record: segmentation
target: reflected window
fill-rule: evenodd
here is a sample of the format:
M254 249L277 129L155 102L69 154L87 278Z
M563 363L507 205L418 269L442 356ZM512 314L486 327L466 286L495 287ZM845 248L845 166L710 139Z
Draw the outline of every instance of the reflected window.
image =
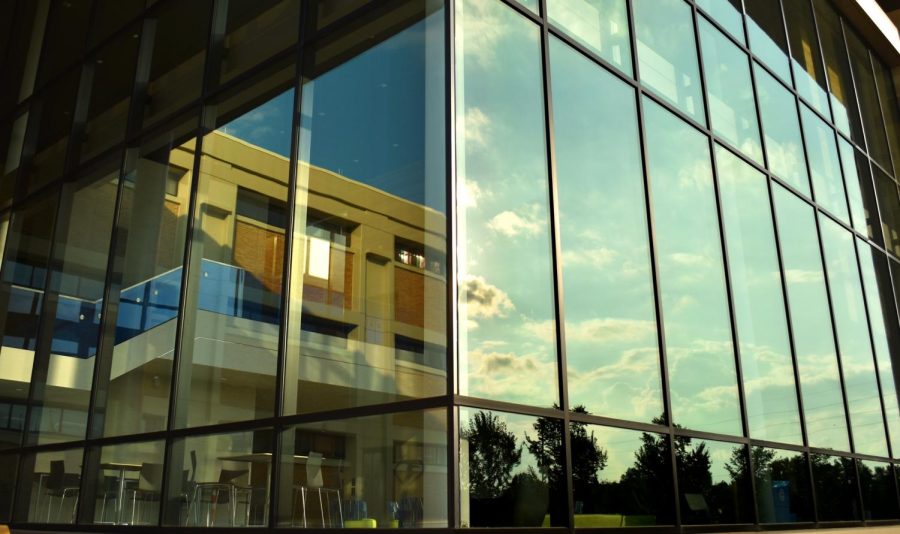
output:
M568 522L563 442L564 421L545 417L534 417L464 408L460 410L459 446L460 456L460 524L464 527L536 527L565 526ZM584 457L596 465L600 453L597 441L588 439L585 445L589 448Z
M744 0L747 17L747 24L749 45L754 54L779 77L786 82L790 84L791 76L787 42L781 8L780 0ZM766 106L761 106L763 110Z
M898 184L880 169L873 165L872 169L874 177L876 194L881 217L881 223L885 248L896 256L900 254L900 196L898 196Z
M753 523L752 498L750 491L750 470L746 447L736 444L676 436L674 440L676 449L675 454L683 524L695 524Z
M741 0L698 0L697 5L724 27L727 32L743 43L745 41L744 37L743 20Z
M811 521L813 517L813 508L808 466L805 454L799 452L765 448L756 446L751 447L754 473L758 516L760 523L787 523Z
M641 83L689 116L701 123L705 123L703 101L691 7L681 0L658 0L653 2L635 2L633 6L638 58Z
M407 412L306 424L290 428L281 434L281 482L277 526L309 528L430 528L447 526L447 429L446 409Z
M875 70L875 79L880 101L889 145L894 163L894 177L900 176L900 129L900 108L895 97L895 86L893 82L891 71L873 54L872 58Z
M547 0L548 18L553 24L557 25L597 55L630 75L632 75L631 50L625 0Z
M575 528L647 526L673 524L673 497L671 493L672 466L668 436L660 434L597 426L573 421L570 425L570 437L573 453L573 483L575 506Z
M811 175L815 201L844 222L850 223L834 130L805 106L801 106L801 116L806 144L806 149Z
M780 273L766 177L717 144L715 154L719 180L736 322L750 436L756 439L797 444L801 444L800 421Z
M748 56L716 28L705 20L700 20L699 27L711 124L714 132L742 152L759 163L763 162L762 150Z
M790 307L790 316L799 374L809 446L849 451L849 442L838 365L822 262L813 208L781 186L773 185L775 205L785 279Z
M828 97L826 91L826 83L825 74L821 61L821 53L818 43L812 9L808 0L783 1L783 7L789 39L792 59L791 64L797 91L802 98L824 116L830 118Z
M644 192L634 90L561 42L551 40L551 64L553 71L553 105L565 299L566 336L569 394L571 402L584 405L592 412L610 417L648 422L662 412L661 383Z
M875 77L872 68L869 51L857 33L852 29L847 27L845 32L850 59L850 63L857 92L868 151L871 157L885 169L891 169L891 156L880 106Z
M811 453L810 457L818 517L818 521L838 521L857 520L861 519L860 514L859 491L857 485L856 471L854 466L855 460L850 458Z
M765 134L765 147L770 172L806 196L811 195L802 136L798 116L796 99L794 95L764 69L754 64L756 85L763 130Z
M832 307L843 374L846 398L849 409L854 452L878 456L888 456L888 452L880 399L876 393L879 388L873 356L863 292L852 234L824 216L820 216L821 235L826 263L826 270L832 303Z
M822 45L825 64L825 70L829 83L831 107L836 127L847 135L852 137L855 143L863 145L862 131L850 67L844 41L840 18L830 2L812 1Z
M170 446L171 451L165 497L163 525L195 527L259 527L268 525L269 495L271 475L273 429L262 429L253 431L176 439Z
M460 249L458 257L459 297L459 394L549 407L558 402L556 334L550 231L549 193L542 98L540 28L499 1L460 0L457 4L457 25L464 30L457 34L457 128L458 194ZM523 270L517 261L528 261L528 268ZM485 28L504 28L502 32L485 31Z
M197 117L186 117L176 122L171 129L140 140L127 153L117 225L118 242L114 243L109 312L116 322L109 323L102 335L98 391L94 406L96 417L92 434L109 436L165 430L167 426L170 386L181 284L188 211L194 141L191 137L197 122Z
M854 229L862 234L867 236L877 244L883 245L883 237L879 227L878 211L869 160L862 152L856 151L844 138L838 138L838 144L852 222Z
M219 97L215 103L215 129L202 137L191 261L191 267L180 358L179 411L175 425L186 426L262 418L274 414L275 382L285 238L285 217L294 95L294 68L293 63L273 66L274 73Z
M694 429L740 435L742 431L725 276L708 139L692 127L650 100L645 98L643 109L647 126L647 153L655 221L666 347L669 366L673 419L677 424Z

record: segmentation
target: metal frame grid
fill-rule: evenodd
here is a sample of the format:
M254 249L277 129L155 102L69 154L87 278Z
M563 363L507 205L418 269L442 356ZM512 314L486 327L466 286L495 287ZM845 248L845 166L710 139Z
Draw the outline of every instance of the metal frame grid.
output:
M679 495L674 440L676 436L703 438L745 445L745 454L750 455L747 446L767 446L804 453L834 454L834 451L809 447L776 212L774 210L773 183L789 190L815 210L819 246L822 252L821 233L818 231L820 217L825 216L893 261L898 261L892 254L843 222L815 202L814 191L811 190L812 201L769 172L765 140L758 102L755 103L763 151L763 165L748 159L735 147L712 132L712 128L701 124L641 85L632 0L626 0L630 41L633 54L634 79L616 68L580 44L547 19L546 2L542 2L539 16L513 0L497 0L540 26L544 129L549 174L550 226L552 236L553 285L556 317L557 377L561 410L542 408L459 395L455 371L456 347L454 346L459 327L457 319L457 292L456 276L447 277L447 395L309 414L283 416L284 360L287 347L287 322L289 317L290 293L287 278L283 289L280 329L279 330L278 374L276 379L276 407L273 417L196 428L176 428L179 357L174 364L167 430L136 435L108 437L99 435L95 408L103 406L112 340L109 325L115 316L113 305L108 301L113 274L113 255L108 258L97 362L95 366L86 440L37 446L31 439L32 407L42 397L39 378L47 374L47 362L36 361L29 393L29 406L21 448L1 454L19 454L26 458L38 452L84 448L85 473L98 468L100 446L164 440L166 464L172 459L172 442L190 436L210 435L222 432L274 428L276 435L289 425L425 409L446 409L449 432L447 446L448 477L447 479L449 529L456 532L486 532L493 529L459 529L459 407L494 410L519 414L557 418L568 428L571 421L646 431L667 435L671 454L674 495ZM713 180L721 244L726 274L726 286L744 436L725 435L679 428L667 416L667 425L650 424L570 412L567 383L560 233L551 83L550 82L549 41L552 35L629 85L636 97L663 398L666 414L672 414L643 103L646 97L706 135L711 157L717 143L766 177L775 236L802 433L803 446L763 441L747 437L749 433L726 243L716 164L713 164ZM292 59L296 65L290 161L297 161L300 127L298 126L302 93L304 48L317 39L330 34L349 20L364 16L370 9L365 7L311 35L306 27L310 2L304 3L298 44L255 66L241 75L212 89L209 88L213 61L209 59L222 48L225 3L220 0L212 1L211 30L207 42L202 95L143 130L140 126L138 98L146 91L152 49L152 31L142 31L131 106L124 140L77 168L71 149L65 159L64 177L28 194L28 199L52 193L61 198L64 192L53 190L63 181L64 186L82 175L82 170L113 159L124 169L132 146L153 133L166 131L178 118L191 117L201 111L189 136L197 140L198 148L194 158L189 213L194 214L199 179L199 145L204 135L213 129L206 126L206 103L246 83L280 61ZM455 0L444 0L445 44L446 64L445 64L446 171L447 175L447 250L455 251L459 245L456 231ZM691 9L707 124L710 124L706 80L698 29L701 18L711 24L747 55L750 66L758 65L774 77L794 96L802 135L803 130L799 115L802 104L826 122L838 137L865 154L871 168L876 168L893 177L893 172L887 171L865 151L865 129L861 146L837 129L834 124L806 102L793 87L787 85L747 47L724 30L724 27L695 4L695 0L685 0ZM571 445L568 431L564 432L568 526L547 529L515 529L516 532L574 532ZM29 110L38 113L42 94L65 76L74 73L83 66L80 61L55 76L2 118L7 122ZM23 157L18 171L18 187L12 204L1 215L13 214L26 200L24 176L35 148L35 132L28 127ZM900 521L817 522L813 523L728 525L729 530L774 530L804 526L841 526L841 525L880 524L900 524ZM631 528L630 531L674 532L710 532L722 527L716 525L682 525L680 504L677 498L674 503L675 526ZM186 308L194 217L188 217L179 301L182 312ZM160 1L123 25L122 28L97 44L84 54L84 59L122 35L123 31L144 20L145 16L175 0ZM32 530L119 532L122 527L109 525L28 525ZM296 225L292 207L296 199L296 165L290 165L286 235L291 236ZM275 439L269 495L276 495L279 486L280 462ZM83 131L85 102L78 101L71 135L76 138ZM128 527L136 532L197 530L199 528L138 526ZM277 498L270 499L269 527L262 530L275 531ZM890 461L886 458L855 453L838 453L839 456L867 460ZM185 318L183 312L178 315L176 347L181 346ZM37 339L49 344L47 319L42 320ZM124 181L119 179L114 220L118 219ZM289 242L285 249L284 272L289 272L292 248ZM79 506L78 519L85 522L92 516L87 506ZM82 477L82 491L91 495L93 478ZM54 268L57 238L51 237L50 268ZM456 273L455 254L447 254L448 273ZM843 402L852 440L845 388L841 372ZM29 498L25 485L18 489L17 502ZM110 248L119 240L116 224L110 237ZM833 334L838 341L833 311L829 305ZM28 462L21 462L20 475L30 473ZM23 518L15 516L13 525L24 526ZM846 51L846 22L841 18ZM887 435L887 419L882 404L882 417ZM743 30L747 33L747 16L742 17ZM778 0L787 33L782 0ZM219 531L245 531L237 528L221 528ZM753 67L749 70L755 88L756 81ZM874 59L869 51L870 68L874 69ZM870 343L875 344L872 330L869 330ZM810 481L813 481L811 464L808 462ZM812 17L818 37L818 21ZM49 275L44 293L49 294ZM892 161L898 156L889 148ZM808 487L814 503L816 493ZM752 491L756 515L756 492ZM166 510L161 511L162 518L166 517ZM821 259L826 270L823 251ZM826 287L831 302L826 275ZM859 257L855 258L859 270Z

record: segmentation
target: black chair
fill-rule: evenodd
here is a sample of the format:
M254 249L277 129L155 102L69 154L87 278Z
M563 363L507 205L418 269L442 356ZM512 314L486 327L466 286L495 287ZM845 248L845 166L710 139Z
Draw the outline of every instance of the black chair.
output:
M51 519L53 497L58 497L60 501L55 518L58 522L61 519L62 511L67 498L74 496L75 501L73 506L72 515L69 523L74 523L77 509L80 479L79 475L66 473L64 460L54 460L50 462L50 472L45 486L48 499L47 522L50 523Z

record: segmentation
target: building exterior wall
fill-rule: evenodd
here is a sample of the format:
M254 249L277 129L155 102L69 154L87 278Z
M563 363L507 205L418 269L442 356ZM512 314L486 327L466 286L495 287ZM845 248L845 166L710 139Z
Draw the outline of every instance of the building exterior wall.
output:
M891 71L900 57L882 35L868 35L854 6L829 0L422 0L359 2L273 0L37 0L0 3L0 315L0 523L35 530L211 527L300 528L646 528L669 532L900 526L900 189L900 111Z

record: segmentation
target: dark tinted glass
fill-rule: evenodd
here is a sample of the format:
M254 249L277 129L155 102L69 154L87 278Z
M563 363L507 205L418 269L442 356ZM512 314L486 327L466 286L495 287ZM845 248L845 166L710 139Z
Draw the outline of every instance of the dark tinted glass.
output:
M457 3L457 26L462 25L463 35L457 39L457 166L460 249L457 262L459 281L459 393L540 406L552 406L558 402L556 339L549 211L549 185L545 150L544 117L542 101L540 28L499 1L462 0ZM529 262L526 270L510 258Z
M553 40L551 46L555 142L562 239L569 397L573 404L583 404L590 412L622 419L635 419L647 422L663 412L654 304L634 90L560 41ZM636 399L632 402L621 402L622 398Z
M573 454L573 472L576 528L665 525L673 523L673 497L671 491L671 459L668 436L658 434L572 422L569 427Z
M892 464L862 460L858 460L859 479L863 498L863 518L867 520L894 519L900 517L900 511Z
M805 454L797 452L757 447L751 447L757 497L758 516L760 523L783 523L812 521L812 499L808 467Z
M896 182L874 165L872 168L874 177L876 195L880 211L882 231L884 238L884 245L887 250L895 255L900 255L900 196L898 196L898 187Z
M75 521L82 470L83 449L70 449L61 451L42 452L24 457L19 471L24 480L31 480L31 484L19 485L17 500L13 514L14 520L48 524L73 524Z
M567 512L563 441L564 426L562 420L461 408L459 416L460 484L460 525L464 527L522 527L563 526L568 523ZM597 450L587 450L586 457L596 458ZM587 447L597 447L596 443L587 440Z
M88 39L91 47L103 41L118 31L122 31L122 27L140 14L146 4L146 0L94 0L93 22Z
M32 107L29 113L28 138L36 144L32 153L26 152L24 157L30 157L28 167L23 176L25 187L29 194L61 176L65 168L67 151L75 108L75 99L78 87L80 73L74 70L48 88Z
M8 522L11 518L15 486L19 462L19 455L9 454L0 456L0 520ZM6 426L8 420L0 419L0 426ZM7 413L4 409L4 414Z
M835 124L839 130L848 135L858 144L863 145L862 129L852 77L839 16L829 1L812 1L822 45L826 72L828 77L830 94L830 100Z
M41 2L6 2L15 9L15 18L9 21L11 23L8 34L8 55L0 58L4 74L4 83L0 85L0 116L5 116L20 102L32 94L34 87L50 1Z
M696 524L748 523L753 521L752 498L750 487L750 471L746 448L744 445L683 437L675 437L675 453L683 524Z
M74 1L70 0L52 0L46 26L44 42L38 74L38 86L43 85L49 80L57 77L65 70L74 64L84 49L91 10L91 0Z
M868 50L859 36L850 28L846 28L846 34L851 66L857 91L869 155L885 169L891 169L891 161L881 108L879 104L875 78Z
M854 460L850 458L817 454L811 454L812 473L819 521L829 521L856 520L860 519L859 495L858 491Z
M158 525L161 499L164 453L165 442L155 441L103 446L99 452L98 469L96 473L93 515L93 523L99 524L140 525Z
M891 72L878 58L873 55L873 62L875 69L875 79L878 92L890 149L894 165L893 171L895 179L900 175L897 171L900 167L900 108L898 104Z

